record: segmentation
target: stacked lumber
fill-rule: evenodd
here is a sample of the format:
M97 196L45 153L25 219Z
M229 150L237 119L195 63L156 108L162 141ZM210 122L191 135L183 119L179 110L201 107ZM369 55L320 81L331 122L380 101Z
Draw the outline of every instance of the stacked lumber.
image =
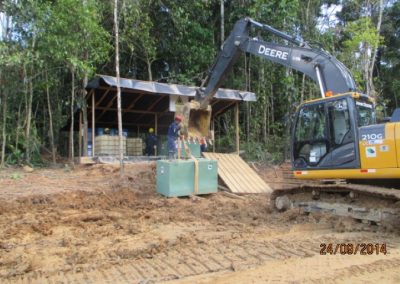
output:
M127 148L127 155L130 156L139 156L143 155L143 142L141 138L127 138L126 146Z
M119 136L105 135L95 136L95 149L96 155L119 155ZM123 136L123 150L125 156L127 147L126 146L127 138Z

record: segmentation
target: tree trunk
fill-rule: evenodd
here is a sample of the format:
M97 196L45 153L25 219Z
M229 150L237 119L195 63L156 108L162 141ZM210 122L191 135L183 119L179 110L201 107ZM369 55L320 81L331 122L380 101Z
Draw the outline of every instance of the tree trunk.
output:
M305 74L303 74L302 77L302 85L301 90L300 103L303 103L304 99L305 89Z
M369 79L367 83L371 94L374 98L376 98L376 94L375 87L373 81L373 75L374 67L377 55L378 47L378 42L374 47L374 51L372 57L369 67L368 72L368 79ZM380 34L381 28L384 5L383 0L379 0L379 14L377 26L377 33Z
M70 161L71 164L74 165L74 118L74 114L75 94L75 69L73 66L70 68L71 74L71 110L70 108L71 114L71 119L69 143Z
M261 61L261 67L259 80L260 84L259 93L262 93L263 95L264 103L262 109L262 140L265 144L267 141L267 93L264 91L260 92L262 91L260 90L265 88L265 66L264 62Z
M266 107L265 105L266 113L266 119L267 121L266 120L267 130L267 135L271 134L270 133L270 110L269 101L269 97L267 97L266 100ZM267 142L267 138L266 136L266 140Z
M3 167L4 167L5 163L5 155L6 137L6 133L7 113L7 95L5 91L4 93L2 92L2 88L0 85L0 98L1 96L1 92L3 96L3 102L2 100L3 107L3 111L2 130L2 137L1 156L1 162L0 166ZM0 82L2 74L0 70L0 72Z
M23 68L23 76L24 92L25 110L25 115L27 115L28 111L28 95L29 89L27 81L28 80L27 75L26 65L24 63ZM27 119L26 116L23 124L23 128L27 129L26 128L27 122Z
M248 60L248 64L246 74L248 84L247 89L247 91L251 91L252 90L251 81L251 58L249 55ZM252 125L252 121L254 126L256 121L254 118L253 111L255 112L252 107L252 104L249 104L249 138L251 138L250 131L250 129L257 129L257 127L253 128Z
M29 95L27 109L27 115L26 136L26 141L27 145L26 150L26 159L28 164L30 164L31 160L31 130L32 109L33 97L33 81L34 67L33 63L31 63L30 70L30 74L31 78L28 78L29 84L28 82L29 90ZM32 52L35 51L35 35L34 35L32 43ZM25 72L24 72L26 77L27 73ZM32 59L36 59L34 57L34 55Z
M18 108L17 119L16 134L15 145L15 149L18 150L19 146L19 140L20 128L20 124L21 112L22 102L20 102Z
M119 57L119 37L118 14L118 0L114 0L114 20L115 42L115 63L117 83L117 98L118 118L118 122L119 144L119 148L120 170L120 176L122 177L124 174L124 167L123 160L124 154L122 126L121 98L120 80ZM151 68L151 61L147 60L149 76L149 80L152 81Z
M46 81L46 89L47 103L49 119L49 124L50 140L52 155L52 159L54 165L56 162L56 151L54 141L53 122L52 108L51 107L50 94L49 85L47 67L45 71Z
M224 40L225 40L224 25L224 17L225 19L224 14L225 14L224 11L224 0L220 0L220 4L221 20L221 27L220 25L221 31L221 49L222 51Z
M146 61L148 73L148 80L151 81L153 80L152 73L152 66L151 68L152 63L149 59L148 57ZM117 54L116 57L117 59Z
M29 80L28 86L29 90L28 103L26 109L27 107L27 112L26 131L25 135L26 137L26 160L29 165L31 161L31 136L30 138L31 132L31 123L32 113L33 93L33 85L32 81L33 79L32 78L27 80ZM33 74L33 68L31 68L31 77Z
M275 120L274 113L274 101L273 90L273 86L271 82L271 91L270 102L271 100L270 104L271 108L270 112L271 116L271 124L274 124ZM272 128L272 134L275 134L275 130L274 129L276 128Z
M369 47L367 43L366 42L362 42L362 48L363 52L361 53L362 55L362 74L365 84L365 93L369 96L371 96L369 86L370 88L369 79L369 60L368 49Z
M85 73L83 81L83 86L81 94L82 98L82 107L81 105L83 120L83 152L83 156L87 156L88 154L88 132L86 131L88 128L87 106L87 104L86 97L87 93L85 88L88 83L88 75L85 71Z
M246 142L249 143L250 121L250 109L249 102L246 102ZM247 57L245 54L244 58L244 62L245 64L244 68L245 84L245 90L247 91L248 84L247 69Z
M262 114L263 116L263 127L262 132L263 142L266 143L267 141L267 104L265 103Z

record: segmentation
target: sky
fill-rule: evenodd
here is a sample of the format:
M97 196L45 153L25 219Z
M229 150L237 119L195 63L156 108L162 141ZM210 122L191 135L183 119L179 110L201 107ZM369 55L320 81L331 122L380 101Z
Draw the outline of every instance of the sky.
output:
M331 5L329 8L326 4L321 7L321 13L323 16L319 18L318 22L318 26L319 28L322 32L327 30L328 28L333 27L338 23L338 20L336 16L336 13L341 11L342 9L342 5Z
M4 13L0 12L0 32L1 30L0 35L0 39L4 38L3 37L4 31L5 33L4 29L5 23L4 24L5 17Z

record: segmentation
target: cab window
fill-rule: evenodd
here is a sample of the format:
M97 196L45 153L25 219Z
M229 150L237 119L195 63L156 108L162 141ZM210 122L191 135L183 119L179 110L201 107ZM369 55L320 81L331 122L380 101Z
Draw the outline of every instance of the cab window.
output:
M358 127L366 126L369 125L374 124L376 123L376 119L373 105L371 103L367 103L359 101L356 101L356 106L358 117Z
M324 108L324 104L322 104L307 106L300 110L300 113L296 128L296 141L305 141L317 139L325 139L326 131L326 125Z
M330 134L331 145L335 148L353 141L352 137L351 128L351 124L348 103L346 99L342 99L340 100L334 101L327 103L329 122L330 120L330 130L331 136Z
M305 167L318 164L323 156L324 157L328 151L329 144L327 134L328 136L325 108L323 103L317 104L304 106L299 112L298 120L295 127L295 139L293 151L294 161L294 167Z

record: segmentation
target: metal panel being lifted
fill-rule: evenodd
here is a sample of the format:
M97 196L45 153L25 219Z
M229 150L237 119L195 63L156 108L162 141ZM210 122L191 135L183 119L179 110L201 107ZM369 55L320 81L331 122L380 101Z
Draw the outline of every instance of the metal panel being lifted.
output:
M271 193L272 190L257 174L239 155L235 154L228 154L216 153L204 152L203 154L207 159L216 160L218 161L218 174L219 176L233 193Z

